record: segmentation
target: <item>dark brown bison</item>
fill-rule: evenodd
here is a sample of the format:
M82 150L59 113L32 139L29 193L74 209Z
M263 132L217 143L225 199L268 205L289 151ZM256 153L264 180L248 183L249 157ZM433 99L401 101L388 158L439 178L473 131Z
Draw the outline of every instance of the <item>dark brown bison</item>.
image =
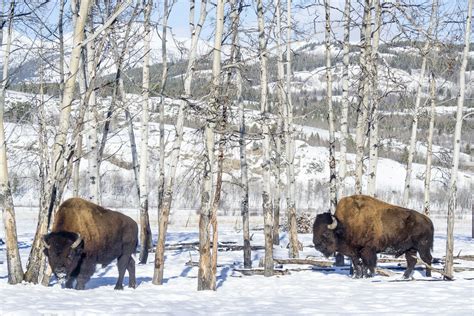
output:
M52 231L43 238L46 255L53 272L61 281L65 281L66 288L72 288L75 280L77 281L75 288L79 290L83 288L95 271L96 264L108 265L116 258L119 274L115 289L123 289L123 280L126 269L129 274L129 287L135 288L136 284L135 271L135 262L132 256L136 249L138 238L138 227L135 221L123 214L109 210L80 198L71 198L62 203L56 213Z
M405 254L407 262L407 268L404 274L404 278L410 278L417 260L413 257L418 253L423 261L430 264L432 260L431 251L433 244L433 237L434 229L431 220L424 215L415 211L386 203L371 197L362 195L355 195L339 200L334 217L329 213L320 214L316 217L313 227L313 240L315 248L328 257L336 252L341 253L351 258L354 266L354 277L358 278L364 276L368 277L373 276L377 261L377 253L383 252L398 256ZM427 268L425 276L431 276L431 271Z

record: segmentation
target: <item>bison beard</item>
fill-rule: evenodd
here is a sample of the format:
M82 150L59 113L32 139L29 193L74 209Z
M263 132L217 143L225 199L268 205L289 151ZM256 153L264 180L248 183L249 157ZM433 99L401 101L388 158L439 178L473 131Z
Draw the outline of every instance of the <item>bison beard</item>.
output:
M75 288L79 290L84 289L86 284L95 271L96 264L101 264L105 267L117 258L117 263L119 274L115 289L123 289L123 280L126 269L129 274L129 287L135 288L136 284L135 271L135 262L132 256L136 249L138 241L138 226L131 218L121 213L109 210L80 198L71 198L60 205L55 217L52 232L44 236L44 250L52 270L61 282L65 281L65 288L72 288L76 280Z
M333 217L330 213L319 214L316 218L313 227L313 240L315 248L326 256L339 252L351 258L354 268L354 278L369 277L374 274L377 261L377 253L384 252L398 256L405 254L407 262L407 268L404 273L404 278L409 278L413 272L416 262L417 251L423 261L430 264L432 260L431 251L433 244L433 237L434 229L431 220L424 215L415 211L392 205L368 196L360 195L356 195L340 199ZM431 276L431 271L427 268L425 276Z

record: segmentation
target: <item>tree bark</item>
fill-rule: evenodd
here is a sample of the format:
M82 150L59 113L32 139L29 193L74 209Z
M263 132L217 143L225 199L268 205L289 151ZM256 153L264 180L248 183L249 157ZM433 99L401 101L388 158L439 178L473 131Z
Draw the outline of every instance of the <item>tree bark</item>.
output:
M337 204L336 165L335 150L336 152L335 139L335 124L332 97L331 49L331 44L330 5L330 0L324 0L325 14L325 31L326 77L326 91L327 89L326 101L328 108L329 141L329 165L330 175L329 179L330 199L330 211L333 215L335 213Z
M148 208L148 182L147 184L148 166L149 112L150 96L150 57L151 27L150 18L153 4L152 0L148 0L145 5L144 46L143 69L142 98L141 136L140 157L139 179L140 193L139 197L140 211L140 243L141 247L139 259L139 263L145 264L147 261L149 249L151 249L151 238L152 238L149 219Z
M273 226L273 216L270 179L271 162L270 157L270 142L267 97L267 86L268 82L267 75L267 51L265 34L264 13L263 0L258 0L257 3L258 28L259 36L260 82L260 110L262 123L261 128L263 136L263 153L262 172L263 176L262 195L264 223L265 247L265 270L264 275L268 277L273 275L273 240L272 236Z
M454 145L453 153L453 157L451 169L451 174L448 199L447 230L446 255L446 262L444 271L451 280L453 276L453 271L454 225L454 213L456 208L457 186L457 176L459 164L459 157L461 142L461 134L463 118L463 110L465 95L465 74L468 60L471 30L473 10L473 4L474 0L468 0L468 5L466 23L465 40L461 66L459 72L459 92L457 102L456 122L453 141Z
M233 48L231 57L232 59L232 64L236 65L235 70L235 86L236 90L235 103L239 110L239 142L240 164L240 173L241 171L240 183L242 190L241 203L240 201L242 220L243 244L243 259L245 268L251 268L252 266L250 237L249 216L249 197L248 174L248 166L246 148L246 125L245 108L242 96L242 75L241 71L242 63L240 50L239 35L240 13L243 8L243 0L231 0L232 37L232 44Z
M284 59L282 47L282 30L281 21L282 17L281 8L281 0L277 0L276 5L277 31L276 30L277 42L277 79L278 111L277 120L278 118L275 140L276 154L275 158L276 180L275 189L274 212L273 239L273 245L280 245L280 238L279 234L280 224L281 195L282 181L281 177L282 171L281 169L283 152L282 147L282 135L284 132L283 119L284 121L284 107L286 107L285 81L284 66Z
M361 77L359 91L359 103L357 111L356 141L356 152L355 171L356 175L355 180L355 194L362 194L362 182L364 162L365 136L365 132L369 106L370 102L369 95L370 90L369 75L370 75L369 70L368 59L371 54L371 12L372 0L364 0L364 11L361 34L361 48L360 59Z
M216 127L216 116L219 121L220 96L221 76L221 51L224 23L224 0L218 0L216 10L216 28L214 41L211 94L207 116L207 122L205 126L204 141L205 145L204 158L205 163L202 183L200 216L199 223L200 255L198 277L198 290L216 290L216 276L215 271L217 263L217 207L219 202L222 179L223 143L220 144L216 186L215 193L212 192L214 173L214 145L215 139L214 131ZM210 228L212 223L213 229L213 246L211 252L210 243Z
M291 0L287 0L287 25L286 64L286 105L284 114L287 119L284 125L285 133L287 168L287 214L289 226L289 256L292 258L298 258L299 254L299 243L297 233L296 211L295 192L295 187L296 183L294 167L295 143L295 132L293 122L293 110L291 88L291 40L292 28L291 21L292 17L291 12Z
M345 181L347 170L347 142L349 134L348 123L348 118L350 101L349 96L349 48L350 28L351 16L350 18L351 7L350 0L345 0L344 17L344 28L343 51L342 86L342 101L340 135L340 149L339 172L339 189L338 196L340 197L345 195Z
M197 51L197 44L201 30L206 18L207 12L206 10L207 0L201 0L200 15L199 21L195 28L192 28L191 45L186 73L184 77L184 94L179 105L175 136L170 158L170 171L161 206L159 218L158 239L155 256L155 261L154 274L152 283L160 286L163 282L164 260L164 255L166 235L174 189L174 185L182 140L183 138L184 112L188 100L191 96L191 85L195 67ZM194 2L191 0L190 13L190 25L193 25Z
M165 116L164 118L165 111L164 92L167 80L168 75L167 52L167 39L168 17L171 11L171 9L168 4L168 0L164 0L163 5L163 20L162 25L162 63L163 69L161 78L160 93L161 97L160 101L159 136L160 151L159 158L158 185L158 215L159 215L162 205L164 195L165 183L165 131L164 124Z
M378 50L380 37L380 33L382 25L382 16L380 0L374 0L375 12L375 29L372 33L372 40L373 44L369 63L370 65L370 96L372 99L369 126L369 162L367 186L367 194L374 197L376 196L376 182L378 158L378 148L379 144L378 133L378 122L379 118L378 111L378 106L381 99L378 93Z
M426 216L430 216L430 191L431 179L432 157L432 148L434 129L434 125L436 113L436 84L434 72L431 72L430 85L430 116L428 136L427 142L428 140L426 159L426 164L424 184L424 207L423 212Z
M87 83L87 88L89 96L84 102L87 102L87 121L86 128L87 157L88 167L87 171L88 187L88 194L87 198L94 203L100 204L100 188L99 157L98 126L97 100L95 91L96 69L96 56L95 41L89 41L86 46L87 59L82 62L87 65L87 76L83 76ZM91 25L86 31L87 37L91 36L94 32L93 20L91 15L89 24ZM86 98L85 94L83 97Z
M6 94L9 78L8 70L11 47L11 42L14 12L16 4L14 0L10 4L8 18L7 37L5 47L3 51L3 70L1 79L0 94L0 200L2 211L6 240L6 256L8 275L8 284L15 284L20 283L23 279L23 273L18 246L15 213L10 183L8 179L7 147L5 135L4 118L4 114ZM0 36L0 46L3 46L3 27L4 22L2 17L0 20L0 32L2 32ZM4 2L2 1L2 12L4 12Z

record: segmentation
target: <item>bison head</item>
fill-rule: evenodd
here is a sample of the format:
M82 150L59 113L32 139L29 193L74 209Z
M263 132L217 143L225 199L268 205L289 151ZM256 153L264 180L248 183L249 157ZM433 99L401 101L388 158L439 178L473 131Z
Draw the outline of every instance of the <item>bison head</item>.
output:
M337 222L336 218L329 213L324 213L316 216L315 221L313 225L313 242L316 250L320 251L322 253L327 257L333 255L337 250L337 239L336 232Z
M79 234L71 232L54 232L43 236L44 252L47 257L52 270L58 279L62 281L68 278L77 267L81 259L84 246L84 242Z

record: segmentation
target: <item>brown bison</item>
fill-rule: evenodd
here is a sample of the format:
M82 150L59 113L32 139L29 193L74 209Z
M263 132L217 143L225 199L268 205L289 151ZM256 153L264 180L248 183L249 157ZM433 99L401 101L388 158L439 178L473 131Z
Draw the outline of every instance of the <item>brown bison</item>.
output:
M398 256L405 254L407 262L407 268L404 273L404 278L410 278L417 260L414 256L418 253L423 261L430 264L432 260L431 251L433 244L433 237L434 229L431 220L424 215L415 211L386 203L371 197L362 195L356 195L342 198L338 203L334 217L330 213L318 214L313 225L313 240L315 248L321 252L327 257L338 252L351 258L354 266L354 277L359 278L363 276L368 277L373 276L377 260L377 253L383 252ZM431 271L427 268L425 276L431 276Z
M136 249L138 240L138 227L135 221L123 214L109 210L80 198L71 198L61 204L55 216L52 232L44 236L43 240L46 254L52 270L60 281L65 281L65 288L72 288L75 280L77 281L75 288L79 290L84 289L86 284L95 271L96 264L108 265L116 258L119 274L115 289L123 289L123 280L126 269L129 274L129 287L135 288L136 284L135 271L135 262L132 256Z

